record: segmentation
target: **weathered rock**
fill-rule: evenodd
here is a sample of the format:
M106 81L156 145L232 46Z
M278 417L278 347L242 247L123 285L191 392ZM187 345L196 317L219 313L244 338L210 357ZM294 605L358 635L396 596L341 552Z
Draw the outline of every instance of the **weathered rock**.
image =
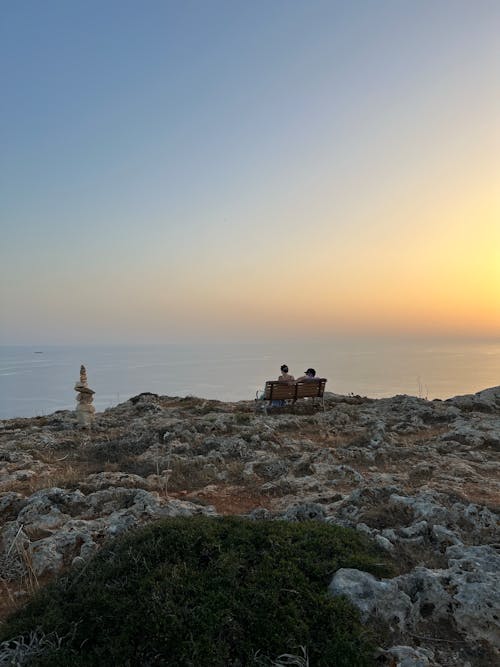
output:
M121 488L107 488L85 496L81 491L67 492L61 489L54 488L40 491L32 495L18 514L16 520L6 524L1 533L1 553L5 554L20 544L31 553L32 567L36 575L55 573L78 557L86 558L97 549L97 544L106 536L114 536L149 521L170 516L189 516L200 513L215 514L214 509L179 500L163 500L156 494L139 489ZM17 498L10 498L14 503Z
M347 569L338 570L330 583L329 590L333 595L345 595L357 606L365 620L375 616L390 624L397 623L400 631L406 633L418 630L419 626L430 621L434 623L450 618L463 635L472 641L486 641L495 649L500 650L500 598L497 593L500 588L500 557L490 546L468 547L456 545L448 548L446 554L449 560L450 567L444 570L432 570L422 567L416 568L408 574L391 579L378 580L368 573Z
M335 574L328 588L329 592L335 596L345 596L360 610L361 618L365 621L372 617L376 616L386 622L390 626L396 626L402 631L406 630L410 622L413 609L410 598L399 589L396 580L378 580L371 574L354 569L341 568Z
M378 662L384 661L385 664L389 664L393 667L437 667L434 661L434 652L430 650L421 648L414 648L410 646L394 646L389 649L380 653Z
M457 407L462 410L474 410L490 412L500 412L500 386L497 386L480 391L475 394L461 395L447 400L447 402Z
M131 488L144 488L147 484L144 478L134 474L118 472L103 472L89 475L84 481L82 485L87 489L92 489L97 490L106 488L113 486Z
M324 508L321 505L312 503L306 504L296 504L288 508L282 517L286 520L293 521L316 520L323 520L325 516Z
M492 548L488 546L477 546L465 547L461 545L455 545L448 548L446 552L450 564L449 577L450 585L455 590L452 595L453 617L457 626L469 640L485 640L500 651L500 555Z

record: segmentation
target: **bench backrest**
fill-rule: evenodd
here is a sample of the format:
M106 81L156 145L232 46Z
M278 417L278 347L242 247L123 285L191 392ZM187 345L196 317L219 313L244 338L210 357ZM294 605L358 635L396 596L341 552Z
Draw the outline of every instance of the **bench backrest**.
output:
M292 383L290 384L278 381L266 381L264 400L275 400L296 399L309 397L314 398L323 396L327 380L324 378L319 378L314 380L310 380Z

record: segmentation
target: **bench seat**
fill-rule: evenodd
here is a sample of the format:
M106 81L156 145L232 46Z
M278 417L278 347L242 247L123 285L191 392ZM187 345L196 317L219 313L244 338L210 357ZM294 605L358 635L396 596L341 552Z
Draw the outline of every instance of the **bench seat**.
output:
M267 381L265 386L264 397L264 408L267 413L267 409L272 403L272 401L283 401L288 400L292 401L293 406L298 399L309 398L314 399L319 398L324 411L324 391L327 380L324 378L318 378L313 380L308 380L290 383L286 383L281 381Z

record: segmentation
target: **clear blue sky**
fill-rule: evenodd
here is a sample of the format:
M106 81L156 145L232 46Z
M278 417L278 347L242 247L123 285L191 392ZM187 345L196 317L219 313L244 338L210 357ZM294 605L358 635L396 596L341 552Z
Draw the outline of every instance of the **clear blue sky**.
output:
M305 318L318 324L318 332L398 332L500 334L499 130L500 2L487 0L397 1L135 2L51 1L45 2L4 1L0 8L0 57L2 96L0 107L1 324L0 343L136 342L201 339L255 339L264 330L282 337Z

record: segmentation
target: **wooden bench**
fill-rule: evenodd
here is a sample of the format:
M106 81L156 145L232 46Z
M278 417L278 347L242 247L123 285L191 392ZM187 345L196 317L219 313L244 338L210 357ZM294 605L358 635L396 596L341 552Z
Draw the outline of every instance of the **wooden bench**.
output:
M262 399L264 409L267 415L267 409L271 406L273 401L283 401L288 400L292 401L292 407L298 399L309 398L314 399L319 398L324 411L324 392L327 379L323 378L316 379L289 383L278 381L267 381L265 387L264 395Z

